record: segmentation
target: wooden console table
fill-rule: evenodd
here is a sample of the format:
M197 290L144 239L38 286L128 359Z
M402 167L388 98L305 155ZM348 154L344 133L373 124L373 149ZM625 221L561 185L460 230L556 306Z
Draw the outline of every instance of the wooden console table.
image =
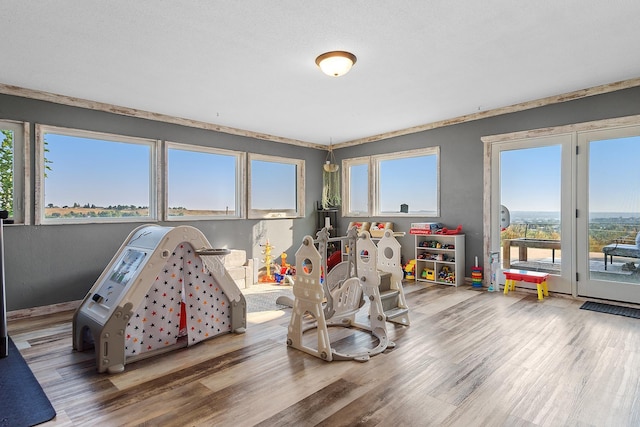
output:
M528 238L518 238L516 239L505 239L502 241L503 249L503 269L507 269L511 268L511 261L510 252L511 246L515 246L519 247L519 261L527 261L527 252L528 248L537 248L552 249L552 263L555 263L555 249L561 249L559 240L532 239Z

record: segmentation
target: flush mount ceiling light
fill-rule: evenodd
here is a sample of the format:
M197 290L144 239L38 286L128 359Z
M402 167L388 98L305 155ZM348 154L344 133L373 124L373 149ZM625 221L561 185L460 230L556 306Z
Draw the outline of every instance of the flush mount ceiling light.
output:
M321 54L317 57L315 62L324 73L330 76L337 77L341 76L347 73L355 63L357 59L356 56L349 52L343 51L332 51Z

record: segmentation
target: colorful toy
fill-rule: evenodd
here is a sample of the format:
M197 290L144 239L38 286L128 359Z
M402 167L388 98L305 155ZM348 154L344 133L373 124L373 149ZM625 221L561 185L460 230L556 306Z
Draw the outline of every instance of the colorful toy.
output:
M371 224L370 222L350 222L348 225L347 230L352 229L350 228L355 227L357 231L357 233L359 233L363 231L369 231Z
M327 260L327 270L331 272L332 268L342 261L342 255L340 251L341 250L336 250L331 254Z
M267 239L265 245L260 245L264 247L264 249L262 252L265 258L261 261L265 263L266 270L266 274L260 277L259 280L260 283L271 283L275 282L275 277L271 273L271 266L272 262L271 253L273 247Z
M449 266L444 265L441 269L438 274L438 280L447 283L455 283L455 272L452 272L449 267Z
M393 222L372 222L369 231L372 238L383 238L385 230L389 230L393 231Z
M424 268L422 274L422 278L426 279L427 280L431 280L431 281L435 280L435 273L433 269Z
M471 274L472 282L472 286L476 288L481 288L482 286L482 281L483 277L482 272L482 267L478 267L478 259L476 255L475 260L475 264L473 268L472 266L472 276Z
M414 259L406 263L403 269L404 273L404 276L406 280L415 280L415 268L416 260Z
M458 225L458 226L456 229L452 230L450 230L445 227L438 231L437 234L443 234L447 235L460 234L462 233L462 225Z
M482 272L482 268L477 266L473 267L472 268L472 276L471 274L472 282L472 286L475 288L481 288L482 286L482 281L483 277Z
M281 255L282 262L280 266L274 264L275 270L274 277L276 282L280 284L284 282L287 284L292 284L294 280L292 276L295 276L295 268L286 262L287 255L284 251Z
M455 249L455 245L451 244L442 243L438 241L424 241L419 244L420 247L428 248L447 249Z
M442 224L438 223L411 223L410 230L410 234L426 235L431 234L435 234L442 229Z

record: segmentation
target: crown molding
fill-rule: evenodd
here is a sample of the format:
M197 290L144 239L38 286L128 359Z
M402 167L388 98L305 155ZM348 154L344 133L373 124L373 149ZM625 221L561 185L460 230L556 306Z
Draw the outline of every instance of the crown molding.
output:
M574 100L640 86L640 78L636 78L579 90L559 95L556 95L503 107L470 114L395 131L380 134L342 143L334 144L333 148L337 149L349 147L420 132L437 128L483 119L545 106Z
M145 119L179 125L207 130L268 141L326 150L324 145L311 143L294 139L276 136L264 133L251 131L195 120L183 118L126 107L47 92L19 87L0 83L0 93L10 95L76 107L105 112L126 116Z
M0 93L10 95L99 111L174 124L262 140L327 151L328 146L304 141L251 131L189 119L93 101L0 83ZM507 114L607 93L640 86L640 77L570 92L484 111L429 123L417 126L379 134L332 145L334 150L378 141L443 127Z

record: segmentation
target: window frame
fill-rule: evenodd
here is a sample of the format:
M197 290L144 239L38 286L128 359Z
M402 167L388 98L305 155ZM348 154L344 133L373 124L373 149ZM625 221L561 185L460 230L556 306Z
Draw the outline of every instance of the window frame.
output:
M160 148L160 141L155 139L127 136L109 133L39 124L35 124L35 143L36 168L35 185L35 225L69 224L112 223L157 222L159 217L159 192ZM148 216L121 217L57 218L44 218L45 200L44 175L46 170L44 160L44 136L48 132L73 137L95 139L99 140L149 146L149 212Z
M15 224L20 224L29 225L31 217L30 190L30 153L28 141L30 140L30 123L26 122L2 119L0 122L0 129L7 130L11 130L13 133L13 216L7 218Z
M342 189L343 211L342 215L348 217L440 217L440 183L441 179L440 166L440 146L435 146L398 152L381 154L347 159L342 159L342 178L343 184ZM430 156L432 155L436 156L436 196L435 194L436 204L435 211L423 214L395 212L380 213L380 168L381 162L391 160L397 160L416 157ZM357 212L351 211L350 206L351 197L350 192L350 167L367 164L369 168L368 181L368 212ZM416 188L419 188L419 184L416 184Z
M273 156L254 153L248 153L247 158L247 192L247 213L249 219L272 219L295 218L300 218L305 216L305 159L285 158L278 156ZM274 163L289 164L296 166L296 207L295 211L290 210L282 211L278 211L254 209L252 205L252 170L251 165L254 160ZM274 183L274 192L277 192L277 183Z
M371 190L373 175L371 156L365 156L363 157L351 158L342 160L342 180L343 184L342 188L343 216L360 217L370 217L373 210L372 205L372 197L368 197L372 194ZM369 195L367 198L367 210L364 212L358 212L350 210L351 202L351 167L358 166L361 165L367 165L368 169L367 178L367 190Z
M211 147L169 141L165 141L164 146L164 159L162 172L164 179L163 204L163 220L172 222L181 221L214 220L243 219L246 215L245 179L246 159L246 153L242 152ZM235 215L206 215L172 216L169 215L169 149L209 154L214 154L228 156L232 156L236 158L236 174L235 172L236 198Z

